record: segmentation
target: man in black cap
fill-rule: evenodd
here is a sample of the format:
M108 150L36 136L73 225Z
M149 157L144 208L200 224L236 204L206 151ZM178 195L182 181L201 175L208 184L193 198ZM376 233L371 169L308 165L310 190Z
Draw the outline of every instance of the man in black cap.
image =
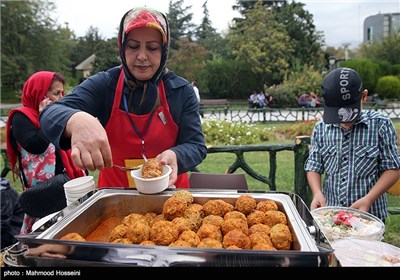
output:
M396 131L390 118L378 111L362 111L362 103L366 101L368 90L362 88L362 83L359 75L355 70L348 68L339 68L330 72L323 80L321 89L324 102L324 110L323 119L317 122L312 132L310 153L305 165L309 185L313 193L313 199L310 206L311 210L325 206L336 206L351 207L369 212L383 220L388 216L386 191L400 178L400 160L398 152ZM321 176L325 172L325 176L322 189Z

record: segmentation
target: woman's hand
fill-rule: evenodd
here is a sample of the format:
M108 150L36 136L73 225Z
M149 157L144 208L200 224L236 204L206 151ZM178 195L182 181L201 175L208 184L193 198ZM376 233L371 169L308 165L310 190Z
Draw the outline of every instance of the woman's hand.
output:
M105 130L99 121L91 115L85 112L77 112L71 116L64 131L64 135L71 138L71 146L72 150L71 154L73 162L75 163L77 167L93 171L97 169L100 170L112 166L112 157L111 150L107 135Z
M38 109L40 114L46 106L52 103L52 100L48 98L44 98L46 99L43 99L39 105L39 108Z
M168 187L174 185L177 179L178 173L177 158L175 152L174 152L171 150L166 150L160 154L156 157L156 160L162 164L160 165L168 165L171 167L172 171L169 177Z

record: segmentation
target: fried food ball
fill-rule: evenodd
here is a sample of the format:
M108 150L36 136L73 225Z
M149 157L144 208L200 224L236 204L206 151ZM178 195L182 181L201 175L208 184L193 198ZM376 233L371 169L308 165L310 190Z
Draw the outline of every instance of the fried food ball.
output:
M134 244L139 244L144 241L150 239L150 227L146 220L136 220L135 222L131 223L128 227L127 233L126 235L129 240Z
M261 243L268 243L272 246L273 246L272 242L269 236L269 235L266 234L262 232L256 232L250 235L249 236L251 243L251 247L254 247L256 244Z
M149 240L146 240L142 242L138 245L154 246L156 245L153 241Z
M122 239L127 238L127 236L128 226L124 224L120 224L111 230L110 234L109 241L112 242L117 239Z
M157 221L165 221L166 219L163 214L158 214L154 219L151 225L151 226Z
M182 240L177 240L169 244L170 247L192 247L190 243L186 241Z
M150 226L151 226L157 216L157 213L153 212L147 212L149 213L145 213L143 216Z
M119 239L115 239L110 243L119 244L132 244L132 242L127 238L117 238Z
M131 213L123 218L122 223L122 224L126 224L124 225L128 226L132 223L138 220L142 220L147 222L144 216L144 215L136 213Z
M256 208L256 210L259 210L265 212L269 210L278 210L278 206L275 201L267 199L268 200L263 200L257 203Z
M193 196L189 191L185 190L179 190L173 194L172 197L179 197L186 201L187 205L188 206L192 204L194 200Z
M180 234L186 230L190 230L192 228L191 221L189 219L182 217L177 217L172 220L172 224L173 222L177 227L179 231L179 235Z
M197 248L218 248L222 249L223 248L223 244L219 241L211 238L205 238L201 240L198 245Z
M256 250L264 250L273 251L277 251L277 250L272 244L266 243L264 243L260 242L262 243L258 243L251 249Z
M221 230L223 235L225 235L230 231L234 230L234 229L242 231L243 233L247 235L248 233L248 226L247 221L239 218L240 219L235 218L231 218L231 219L224 220L221 225Z
M239 248L239 247L235 245L232 245L224 249L231 250L242 250L242 248Z
M173 223L170 221L156 221L152 226L150 232L150 240L151 240L157 245L162 245L167 246L171 243L177 240L179 233L178 227Z
M282 212L278 210L269 210L265 212L265 214L266 218L265 223L266 224L272 228L274 225L279 224L283 224L287 225L287 219L285 213Z
M197 230L197 234L201 240L205 238L211 238L217 240L221 242L222 240L222 234L220 228L212 224L202 224L198 231Z
M246 215L241 212L235 210L230 212L229 212L224 215L223 219L226 220L232 218L237 218L242 219L246 221L247 221Z
M288 226L280 223L281 224L277 224L272 227L271 226L270 237L273 245L276 249L281 250L290 250L292 241L292 235Z
M222 223L224 220L225 219L220 216L214 215L209 215L205 217L204 218L202 224L211 224L215 225L219 228L220 228Z
M258 210L254 210L254 212L250 213L247 217L247 222L249 226L250 227L256 224L264 224L266 221L266 217L265 212Z
M175 218L184 216L184 214L187 208L187 204L186 201L179 197L171 197L167 199L163 205L163 209L162 212L166 220L172 221Z
M221 199L212 199L207 201L207 202L203 204L203 212L204 210L206 216L211 215L217 215L223 217L227 213L234 210L234 206L229 203L228 203Z
M241 212L247 216L249 214L254 211L255 208L257 204L256 200L251 195L245 194L247 195L242 195L238 197L235 203L235 210Z
M87 240L79 234L74 232L73 233L69 233L61 237L60 240L78 241L80 241L84 242Z
M196 232L195 232L191 230L187 230L183 232L179 235L179 236L177 240L182 240L188 242L191 246L192 247L197 247L200 241L200 239Z
M264 224L256 224L252 226L249 229L249 235L250 235L256 232L261 232L268 235L270 234L270 227L268 225Z
M197 203L194 203L190 204L185 212L185 215L187 215L191 213L196 212L200 213L203 218L205 217L205 213L203 211L203 206Z
M203 221L203 217L201 213L199 212L193 212L188 214L187 215L186 213L184 217L189 220L190 224L190 229L196 232L197 232L200 227L201 226Z
M251 249L251 242L249 238L246 234L239 230L235 229L230 231L226 234L224 235L223 240L223 244L224 248L227 248L234 245L240 248L245 249Z
M160 177L162 174L162 165L153 158L154 159L148 159L148 161L143 164L142 169L142 177L145 178L153 178Z

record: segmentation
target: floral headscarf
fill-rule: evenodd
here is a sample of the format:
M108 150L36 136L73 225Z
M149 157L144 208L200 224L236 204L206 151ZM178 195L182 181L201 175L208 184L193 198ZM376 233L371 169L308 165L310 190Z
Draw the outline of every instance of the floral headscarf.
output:
M170 40L170 36L169 25L166 16L162 13L153 9L145 7L139 7L129 10L122 18L120 24L118 36L118 45L119 53L126 79L129 85L135 90L138 88L143 88L143 95L147 95L147 97L154 100L153 98L157 92L157 86L161 79L164 70L166 66L166 62L168 57L168 52ZM144 27L157 29L161 34L163 43L161 60L160 65L153 77L149 80L145 81L138 81L131 73L126 63L125 54L126 39L129 32L135 29Z

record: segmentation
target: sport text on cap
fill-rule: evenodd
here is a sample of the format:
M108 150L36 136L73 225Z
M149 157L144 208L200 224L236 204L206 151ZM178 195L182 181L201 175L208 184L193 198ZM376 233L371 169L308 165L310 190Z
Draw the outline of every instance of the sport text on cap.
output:
M337 68L329 73L323 80L321 90L322 88L322 96L324 100L324 114L323 118L326 123L332 123L353 122L360 116L361 110L362 86L361 80L358 74L355 70L348 68Z

